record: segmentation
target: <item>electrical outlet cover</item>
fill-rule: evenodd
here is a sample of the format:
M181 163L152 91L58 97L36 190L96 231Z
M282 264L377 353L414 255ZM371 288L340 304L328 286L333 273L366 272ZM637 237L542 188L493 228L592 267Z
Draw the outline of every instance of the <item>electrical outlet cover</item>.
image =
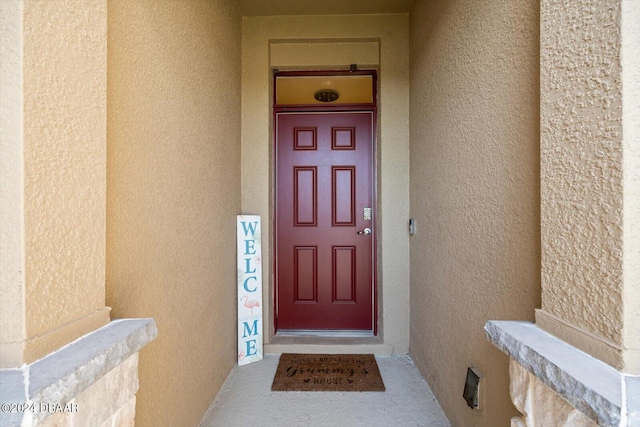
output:
M468 368L467 373L463 396L469 407L473 409L480 409L480 386L481 376L476 370L472 368Z

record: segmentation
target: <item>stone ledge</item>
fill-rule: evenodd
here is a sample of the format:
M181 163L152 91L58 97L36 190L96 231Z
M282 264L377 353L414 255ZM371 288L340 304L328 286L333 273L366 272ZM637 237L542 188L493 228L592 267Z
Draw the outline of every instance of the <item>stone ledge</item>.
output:
M553 390L594 421L603 426L633 426L640 416L640 398L634 393L640 377L622 374L608 365L569 345L529 322L511 321L488 321L485 326L486 338Z
M76 396L141 349L157 336L157 328L154 319L121 319L113 321L101 328L84 336L62 348L28 365L24 365L19 369L0 369L0 389L1 403L34 404L36 408L41 404L66 404ZM51 414L45 412L41 413L29 411L23 414L13 413L0 413L0 427L20 426L24 418L31 417L35 423L41 421Z

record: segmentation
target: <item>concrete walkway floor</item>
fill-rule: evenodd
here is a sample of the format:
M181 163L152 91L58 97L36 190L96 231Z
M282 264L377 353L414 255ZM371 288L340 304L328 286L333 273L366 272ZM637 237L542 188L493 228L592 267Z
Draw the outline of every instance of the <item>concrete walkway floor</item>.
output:
M450 425L429 387L408 356L375 357L386 388L386 392L271 392L271 386L280 356L267 355L263 361L233 369L201 423L200 427L242 427L247 426L274 427L325 426L329 427L356 426L379 427L405 427L413 426L444 427Z

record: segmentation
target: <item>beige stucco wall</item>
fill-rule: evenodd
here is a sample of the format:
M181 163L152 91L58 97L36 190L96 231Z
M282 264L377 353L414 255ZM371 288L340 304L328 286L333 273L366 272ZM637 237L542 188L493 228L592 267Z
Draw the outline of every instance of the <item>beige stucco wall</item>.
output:
M408 218L408 27L408 18L406 14L386 15L251 17L243 17L243 68L242 81L243 105L242 166L243 170L242 209L244 213L258 214L263 216L263 232L272 242L273 234L270 221L272 209L272 182L271 178L272 146L270 85L272 80L271 67L283 69L303 69L348 68L349 64L356 63L361 67L375 67L379 69L378 162L378 245L379 332L385 343L391 345L396 353L406 353L408 349L408 321L409 275L407 222ZM270 301L264 311L267 343L273 330L272 247L263 247L263 264L270 267L264 271L264 301Z
M241 19L232 0L170 1L143 0L109 0L108 92L107 301L113 308L113 317L154 317L159 331L158 337L140 356L140 391L137 398L136 424L142 426L194 426L199 423L235 362L236 335L235 320L235 217L240 211L240 70Z
M593 0L567 6L544 0L541 4L541 175L542 281L542 307L535 317L538 324L571 344L620 369L640 372L640 362L632 369L625 360L630 343L638 357L638 296L638 252L638 189L637 92L634 96L634 67L637 71L637 59L629 59L623 71L622 52L621 0L605 2ZM637 23L634 29L628 26L628 52L637 56ZM630 92L622 98L624 82L629 83ZM627 2L627 10L638 6Z
M14 55L22 55L22 64L11 61L8 65L21 68L22 88L15 82L13 107L22 112L22 124L18 115L13 117L11 127L13 148L11 166L18 173L16 181L8 181L12 191L10 205L17 208L12 220L19 227L11 233L11 250L15 250L7 275L3 272L3 281L9 280L10 297L1 304L16 304L16 309L9 312L14 318L9 329L9 340L21 339L22 343L9 342L9 347L22 352L21 362L33 361L109 321L109 311L104 304L105 257L106 141L106 0L96 1L63 0L54 2L38 0L27 0L22 5L22 39L15 39ZM19 273L14 270L17 265L24 266ZM13 1L2 8L16 6ZM16 94L22 90L22 99Z
M538 67L539 33L538 4L529 0L478 2L474 0L415 1L411 17L411 116L411 215L416 219L417 232L411 239L411 356L437 397L453 426L505 426L516 412L509 399L508 358L486 340L483 327L488 319L532 320L540 299ZM462 396L467 367L475 367L483 375L484 409L476 411L468 408Z

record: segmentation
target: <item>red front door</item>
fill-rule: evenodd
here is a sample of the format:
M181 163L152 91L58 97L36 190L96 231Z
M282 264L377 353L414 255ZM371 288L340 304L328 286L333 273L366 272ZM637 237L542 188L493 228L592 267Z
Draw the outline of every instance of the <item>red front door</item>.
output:
M282 112L276 114L276 325L278 330L356 330L373 331L374 313L373 250L374 246L373 147L373 112L326 112L304 113Z

